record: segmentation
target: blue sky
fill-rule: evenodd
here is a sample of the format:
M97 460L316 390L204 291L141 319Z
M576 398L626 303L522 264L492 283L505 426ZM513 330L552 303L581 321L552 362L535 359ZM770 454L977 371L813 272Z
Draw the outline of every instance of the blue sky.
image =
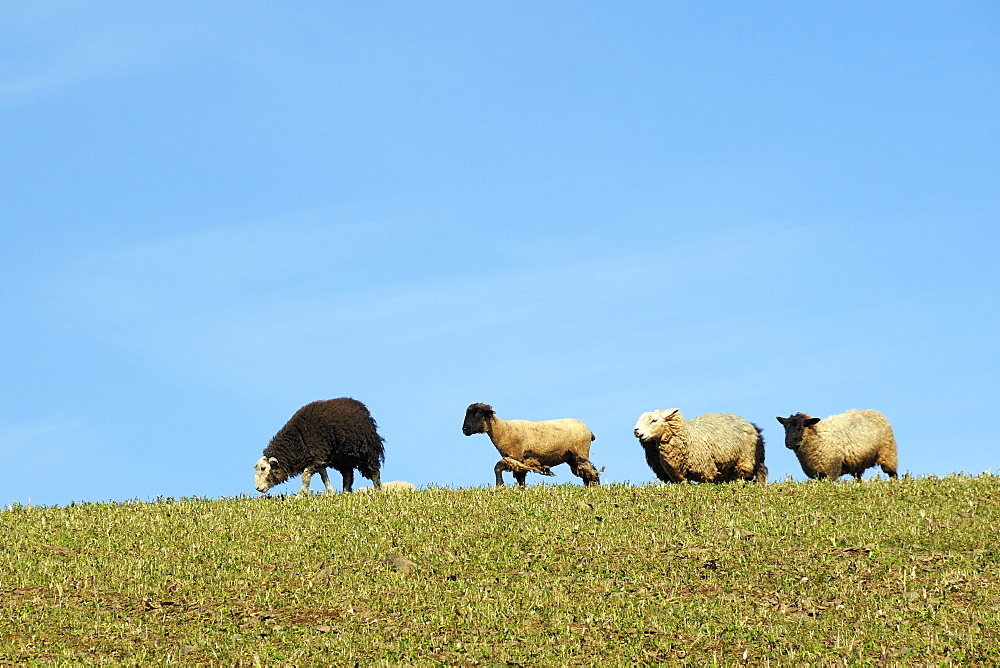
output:
M993 2L909 3L690 2L66 3L38 1L0 8L0 410L0 502L47 505L115 499L253 494L251 467L270 438L303 403L350 395L367 403L387 443L383 479L456 486L489 485L497 455L486 436L463 437L460 428L467 404L487 401L506 419L581 418L596 432L592 458L608 481L653 481L631 429L642 411L678 407L688 416L732 411L764 427L771 478L804 477L774 417L801 411L822 417L854 407L880 409L895 425L901 470L920 475L1000 470L997 417L1000 315L1000 6ZM554 482L579 482L560 466Z

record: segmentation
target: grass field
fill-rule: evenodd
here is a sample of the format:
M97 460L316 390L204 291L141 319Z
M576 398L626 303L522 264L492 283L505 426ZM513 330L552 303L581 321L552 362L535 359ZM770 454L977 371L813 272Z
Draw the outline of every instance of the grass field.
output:
M676 664L1000 664L1000 477L985 475L888 481L656 486L537 486L524 489L429 489L414 494L162 500L154 503L86 504L55 508L14 507L0 513L4 548L0 554L0 663L236 664L466 664L511 665L663 663Z

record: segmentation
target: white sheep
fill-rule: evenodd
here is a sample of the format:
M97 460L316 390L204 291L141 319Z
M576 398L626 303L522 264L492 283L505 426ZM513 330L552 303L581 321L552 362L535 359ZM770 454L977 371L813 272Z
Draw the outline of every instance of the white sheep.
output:
M512 420L503 420L497 417L491 406L479 403L468 406L462 430L466 436L478 433L487 433L494 445L503 457L494 468L497 487L504 486L502 471L511 471L519 486L524 486L527 473L532 472L552 476L551 467L568 462L573 474L581 478L587 486L599 484L599 472L589 460L590 446L595 437L588 427L580 420L570 418L544 421Z
M891 477L896 478L898 464L896 442L889 421L879 412L872 410L851 410L823 419L815 418L803 413L798 413L785 418L776 418L785 428L785 446L794 451L806 475L814 479L830 478L835 479L849 473L859 480L867 468L878 465Z
M411 483L404 481L389 481L387 482L382 482L380 487L368 486L357 489L356 492L366 493L379 492L412 492L417 490L416 486Z
M767 469L764 463L764 444L759 428L739 416L722 413L705 414L686 421L678 408L646 412L640 416L633 430L645 452L647 462L659 479L665 482L729 482L737 480L748 480L767 483Z

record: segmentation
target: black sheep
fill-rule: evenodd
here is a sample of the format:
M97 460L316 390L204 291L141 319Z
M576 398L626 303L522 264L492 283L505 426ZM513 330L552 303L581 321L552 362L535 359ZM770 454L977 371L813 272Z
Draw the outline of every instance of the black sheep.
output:
M344 492L352 492L354 469L358 469L363 476L373 481L374 487L380 487L380 466L384 459L383 440L377 432L377 424L363 403L351 398L339 398L313 402L300 408L272 439L255 467L255 488L262 493L296 475L302 474L301 493L308 493L312 473L319 473L328 493L335 493L325 468L337 469L342 475Z

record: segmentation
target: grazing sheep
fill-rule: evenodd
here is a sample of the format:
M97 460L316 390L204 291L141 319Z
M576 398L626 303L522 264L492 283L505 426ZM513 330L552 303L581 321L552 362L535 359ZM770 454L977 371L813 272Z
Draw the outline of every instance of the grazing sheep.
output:
M599 484L599 472L589 460L590 446L595 437L588 427L581 421L572 418L543 421L512 420L508 421L498 418L491 406L481 403L468 406L462 430L466 436L486 432L503 458L495 465L496 485L500 487L504 486L502 471L511 471L519 486L524 486L527 473L534 472L552 477L551 467L568 462L573 474L581 478L587 486Z
M413 492L417 490L416 486L411 483L404 481L389 481L385 482L382 482L380 487L377 490L383 492ZM369 486L357 489L356 491L360 493L371 493L377 491L375 487Z
M715 413L702 415L689 420L684 419L679 409L667 409L643 413L633 429L644 450L647 462L658 478L665 482L680 482L689 481L718 483L745 480L767 483L767 469L764 463L764 442L758 427L733 414Z
M898 464L896 444L890 423L881 413L873 410L851 410L821 420L800 412L785 418L776 418L785 428L785 446L794 451L806 475L814 479L830 478L837 479L848 473L860 480L866 468L878 465L891 477L896 478Z
M255 488L262 493L296 475L302 474L301 494L308 493L311 475L319 473L328 493L335 493L326 472L327 467L334 468L342 474L344 492L352 492L354 469L358 469L363 476L373 481L375 487L380 487L380 466L384 459L383 439L377 434L377 425L364 404L350 397L310 403L298 410L287 423L272 439L255 466Z

